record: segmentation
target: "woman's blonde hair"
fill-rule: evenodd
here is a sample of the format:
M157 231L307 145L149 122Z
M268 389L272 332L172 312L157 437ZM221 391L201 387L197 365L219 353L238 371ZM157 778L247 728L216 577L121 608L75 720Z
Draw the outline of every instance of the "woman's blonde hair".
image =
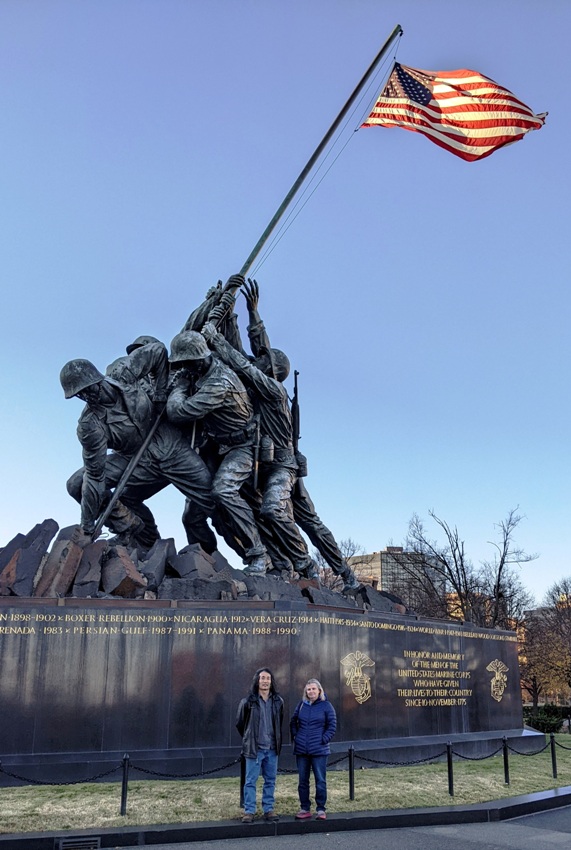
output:
M326 698L323 688L320 682L316 678L312 678L307 681L305 687L304 685L303 697L307 699L306 689L308 685L313 684L317 685L319 689L319 694L318 699L325 700Z

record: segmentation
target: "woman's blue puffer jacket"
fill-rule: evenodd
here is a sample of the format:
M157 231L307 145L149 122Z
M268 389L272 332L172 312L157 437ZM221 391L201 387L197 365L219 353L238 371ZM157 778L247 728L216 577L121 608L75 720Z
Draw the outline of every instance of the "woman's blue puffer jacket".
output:
M312 704L304 698L298 705L290 721L290 730L293 742L293 753L301 755L328 755L330 751L330 742L334 736L336 729L336 713L331 703L327 700L317 700Z

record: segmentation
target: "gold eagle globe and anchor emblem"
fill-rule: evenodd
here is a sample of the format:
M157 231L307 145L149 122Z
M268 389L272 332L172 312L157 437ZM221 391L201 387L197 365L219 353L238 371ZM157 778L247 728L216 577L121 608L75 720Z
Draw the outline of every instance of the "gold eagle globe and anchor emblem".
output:
M346 684L350 686L357 702L361 705L371 697L371 677L362 671L364 667L375 667L375 662L362 652L358 651L350 653L343 658L340 663L344 668L344 674L346 678Z
M496 659L486 666L486 670L495 673L491 680L491 695L497 702L501 702L507 683L507 673L509 669L503 662L498 659Z

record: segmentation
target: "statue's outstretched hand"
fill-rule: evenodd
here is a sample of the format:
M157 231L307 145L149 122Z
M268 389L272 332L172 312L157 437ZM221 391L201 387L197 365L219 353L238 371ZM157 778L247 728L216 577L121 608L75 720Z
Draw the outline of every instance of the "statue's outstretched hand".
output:
M252 311L257 310L259 301L259 287L256 280L248 279L248 281L242 285L242 291L246 299L248 310Z

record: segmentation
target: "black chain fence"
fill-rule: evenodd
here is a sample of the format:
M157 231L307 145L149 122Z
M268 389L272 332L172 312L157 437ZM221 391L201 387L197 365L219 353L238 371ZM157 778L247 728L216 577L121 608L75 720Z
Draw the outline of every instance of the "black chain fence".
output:
M506 737L502 739L501 745L486 755L470 756L454 750L452 744L448 743L445 749L426 757L408 760L390 761L361 755L351 746L348 751L333 761L328 762L329 769L348 759L349 791L349 800L355 800L355 760L369 764L390 767L403 767L424 764L446 758L447 763L449 796L454 796L453 758L469 761L482 761L494 757L502 751L503 757L505 784L510 785L509 764L509 753L532 757L544 753L547 749L551 749L552 777L557 778L556 748L571 751L571 746L567 746L555 740L552 732L549 741L540 749L530 752L522 752L510 745ZM209 770L190 773L170 773L153 770L131 762L129 755L125 754L121 762L107 770L85 778L64 782L52 782L24 776L6 769L0 761L0 773L29 785L66 786L96 782L118 771L122 771L120 815L126 815L129 774L131 770L158 778L179 780L206 777L226 770L240 763L241 767L240 788L240 803L243 803L243 790L245 775L245 761L241 756L226 764ZM298 773L296 769L279 768L278 773L286 775Z
M83 784L97 781L104 777L108 776L122 768L122 764L120 763L106 771L89 777L71 781L64 782L60 781L56 782L52 782L44 780L40 780L20 775L3 768L0 761L0 772L10 777L31 785L46 786L69 786L77 784Z
M387 761L359 755L359 753L355 752L355 758L361 761L381 765L394 767L399 766L411 766L436 760L440 758L446 754L446 749L441 752L424 758L407 761L406 762L398 761Z
M225 765L205 771L201 771L193 773L181 774L174 774L155 771L132 764L131 763L131 768L140 772L158 777L173 779L191 779L201 777L205 777L229 768L241 762L241 758L239 757Z
M486 760L495 756L502 751L503 747L501 744L497 749L490 753L485 755L479 756L469 756L458 752L452 749L452 755L464 760L471 761L481 761Z
M509 751L517 755L524 756L532 756L540 754L544 752L551 745L549 741L545 746L538 750L531 752L523 752L519 751L508 744Z

